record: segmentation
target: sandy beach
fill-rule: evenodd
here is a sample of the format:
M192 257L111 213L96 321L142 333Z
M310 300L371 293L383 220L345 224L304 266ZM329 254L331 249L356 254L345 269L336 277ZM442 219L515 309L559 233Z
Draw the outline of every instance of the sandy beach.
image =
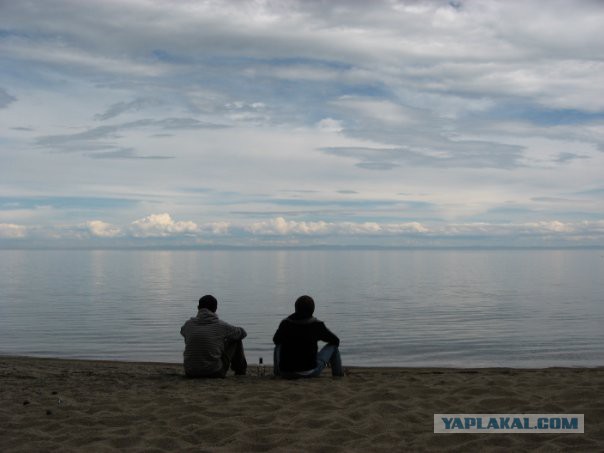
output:
M258 375L252 367L248 376L214 380L189 380L184 377L180 365L173 364L67 360L18 357L0 357L0 451L143 451L147 452L188 451L469 451L604 451L604 368L492 369L350 368L347 377L333 380L327 373L315 380L286 381ZM585 413L585 434L433 434L433 413Z

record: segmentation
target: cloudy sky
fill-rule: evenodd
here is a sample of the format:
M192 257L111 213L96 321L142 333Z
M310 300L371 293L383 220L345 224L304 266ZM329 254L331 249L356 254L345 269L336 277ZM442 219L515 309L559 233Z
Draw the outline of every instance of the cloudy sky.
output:
M384 246L533 246L604 245L604 3L599 1L260 1L76 0L0 1L0 246L84 245L251 246L379 245Z

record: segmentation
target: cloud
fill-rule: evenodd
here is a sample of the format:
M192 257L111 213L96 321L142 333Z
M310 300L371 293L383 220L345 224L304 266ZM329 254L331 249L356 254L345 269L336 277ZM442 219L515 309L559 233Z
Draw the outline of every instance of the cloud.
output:
M234 101L225 103L222 107L215 107L216 111L223 111L226 117L233 122L256 123L268 123L270 120L269 110L266 104L262 102L255 102Z
M282 235L301 234L305 235L312 234L319 234L328 232L329 225L325 222L305 222L287 221L282 217L278 217L267 221L255 222L246 227L247 231L253 234L266 235Z
M593 93L602 72L598 66L601 53L598 44L603 38L600 24L604 15L597 2L553 2L544 7L541 2L470 2L456 8L445 2L372 2L368 4L347 1L274 3L238 2L236 6L223 2L184 3L180 4L146 1L123 1L118 10L101 2L78 7L64 1L28 8L18 4L4 6L6 28L21 30L31 27L38 32L11 37L12 56L64 66L78 66L157 79L168 74L184 72L203 65L204 61L199 55L220 56L227 60L212 60L215 65L224 62L232 68L241 57L248 66L258 66L253 78L270 77L290 80L341 81L341 72L360 72L375 85L382 84L395 89L408 86L414 91L469 94L496 94L500 88L509 96L530 96L536 101L563 108L595 108L603 102ZM115 25L116 14L129 18L127 28ZM58 36L50 44L32 36ZM151 29L148 24L158 22L162 25Z
M529 230L533 232L550 233L568 233L575 232L580 225L560 222L561 221L543 221L539 222L534 222L519 226L520 228Z
M166 237L184 235L194 235L199 232L199 228L194 222L188 221L174 221L168 213L153 214L141 219L132 222L129 229L130 233L135 237L145 238L146 237Z
M353 158L360 160L356 165L361 168L373 170L389 170L399 165L444 168L458 167L463 168L501 168L512 169L523 165L521 161L523 148L519 146L508 145L490 142L462 140L456 141L445 140L438 142L426 143L426 146L412 145L394 148L335 147L328 147L319 149L324 153L335 156Z
M528 236L536 238L556 236L560 238L566 237L573 239L593 235L601 237L604 233L604 221L563 222L556 220L520 223L488 223L442 224L428 225L418 222L391 223L383 222L332 222L318 221L310 222L286 220L282 216L265 221L255 222L242 228L246 231L257 236L325 236L332 235L353 237L358 236L373 236L377 237L408 236L430 238L456 238L479 237L485 239L497 237L515 237Z
M155 99L150 98L148 99L139 98L133 100L129 102L121 102L113 104L107 109L104 113L95 115L95 119L103 121L109 119L113 118L123 113L128 112L137 112L146 108L161 105L161 102Z
M24 226L15 224L5 223L0 223L0 238L5 239L16 239L23 238L27 236L27 228Z
M5 108L9 105L17 100L14 96L10 95L6 90L0 87L0 108Z
M37 145L64 152L73 151L105 149L115 147L114 142L104 142L98 140L105 139L117 139L121 136L117 133L121 130L147 125L147 122L137 122L133 123L127 123L122 125L102 126L91 128L85 131L72 134L51 135L38 137L36 140Z
M344 96L331 102L334 105L341 108L351 110L358 115L394 125L401 124L409 124L415 122L416 115L413 110L392 101L384 99L364 98L353 96Z
M130 148L123 149L118 149L114 151L96 152L88 154L89 157L96 159L134 159L153 160L157 160L174 159L174 156L160 155L140 155L134 150Z
M335 232L338 233L354 235L395 235L413 234L424 233L428 233L431 231L425 226L418 222L394 223L388 223L366 222L361 223L343 222L335 225Z
M341 121L336 120L332 118L324 118L317 123L317 127L320 131L325 132L333 132L337 133L342 131L344 129Z
M316 64L291 62L292 64L275 67L267 66L257 66L246 71L246 75L251 76L259 76L272 77L290 80L299 80L319 82L330 81L335 81L347 76L341 69L327 66L318 62Z
M544 221L519 223L480 223L454 224L442 226L431 230L434 234L452 237L481 236L486 238L491 237L517 237L528 236L538 238L551 238L552 236L574 240L588 237L592 235L601 237L604 232L604 221L600 220L594 221L578 221L563 222L556 220L542 220Z
M161 120L143 119L119 124L94 127L82 132L71 134L67 134L44 136L38 138L36 144L51 147L56 146L60 146L74 142L79 143L86 142L90 140L105 139L109 138L112 139L119 138L119 133L125 131L133 129L154 127L165 130L186 129L208 129L221 128L226 126L204 122L192 118L166 118Z
M389 233L393 234L410 233L426 233L430 231L429 228L418 222L406 222L408 223L390 224L384 226L384 230Z
M312 222L287 220L281 216L267 221L255 222L245 227L245 230L255 235L276 235L280 236L297 235L331 235L335 234L356 235L369 235L415 233L425 233L429 231L426 227L417 222L390 224L380 224L376 222L364 222L360 223L350 222L334 222L316 221Z
M135 158L160 159L171 158L171 156L158 155L154 156L138 156L133 149L124 148L119 146L120 141L124 138L124 134L137 129L166 130L186 130L219 129L226 126L206 122L191 118L178 118L174 117L157 120L149 119L142 119L119 124L101 126L90 128L82 132L71 134L50 135L38 137L35 142L39 146L51 149L57 152L85 152L106 150L110 153L97 153L92 155L93 158Z
M366 161L364 162L360 162L354 165L360 168L370 170L376 170L380 171L391 170L394 168L399 167L399 165L389 162L378 162Z
M76 43L69 45L62 42L38 42L23 38L11 39L10 45L0 41L0 49L11 58L62 67L70 72L75 72L82 70L93 72L109 73L119 75L143 76L147 77L163 75L167 70L167 66L156 62L151 63L137 62L124 56L114 55L105 55L85 49L78 48Z
M0 197L0 211L5 209L16 210L25 210L40 209L46 207L51 207L57 209L75 210L82 211L94 209L104 210L105 209L113 211L117 209L130 209L137 205L139 200L128 198L107 197L67 196L23 196L21 197ZM44 212L43 215L47 216L50 213Z
M106 238L112 238L120 236L122 234L121 229L108 223L98 220L87 221L86 226L91 236L95 237Z
M578 245L599 244L604 238L604 220L563 222L558 220L547 220L519 223L496 223L480 222L451 224L437 223L429 224L417 222L332 222L320 220L308 221L293 221L280 216L264 221L235 223L222 221L209 222L199 225L191 221L174 221L168 213L150 215L123 226L119 226L100 220L93 220L77 225L62 224L49 227L27 227L15 224L0 223L0 239L18 239L28 237L36 240L57 241L70 240L83 244L100 239L118 241L113 244L132 245L141 243L131 241L141 239L154 239L154 245L171 244L175 238L180 246L199 246L202 235L205 244L232 246L249 245L250 241L255 244L278 244L285 239L290 244L304 245L309 244L339 244L353 247L366 245L389 246L411 245L433 247L465 244L528 245Z
M221 221L211 222L200 226L200 230L208 233L214 235L221 236L229 234L230 230L232 226L231 222Z
M243 0L239 2L140 0L76 2L69 0L3 3L0 18L0 50L5 62L0 77L0 124L5 125L0 138L0 194L20 199L18 207L0 206L0 223L32 225L27 235L72 224L73 236L93 241L86 223L90 218L109 223L122 232L115 244L152 231L168 241L180 222L132 227L131 221L167 211L196 223L182 242L211 238L254 243L277 241L290 234L299 242L355 243L357 231L363 242L388 243L402 238L482 238L493 235L511 243L515 235L539 242L541 238L602 237L580 222L602 219L601 175L604 164L604 50L604 7L601 2L483 1L290 1L284 2ZM129 199L131 204L99 203L94 199ZM209 192L182 191L183 187L211 187ZM413 221L427 230L414 231Z
M159 120L150 121L148 125L157 126L162 129L169 130L187 130L210 129L219 129L226 128L226 125L209 123L192 118L167 118Z
M587 159L591 158L589 156L581 155L575 153L565 152L561 152L555 160L558 163L565 163L570 162L577 159Z

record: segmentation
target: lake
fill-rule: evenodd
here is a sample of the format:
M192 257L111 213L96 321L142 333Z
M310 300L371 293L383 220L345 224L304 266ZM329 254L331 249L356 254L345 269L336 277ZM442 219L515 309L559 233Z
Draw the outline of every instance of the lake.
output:
M184 321L195 315L197 301L202 294L214 294L219 300L218 315L226 321L245 328L249 334L244 343L249 363L256 363L260 356L272 363L272 336L281 319L292 313L296 297L309 293L316 301L315 315L340 337L344 365L492 367L604 366L604 250L575 250L233 250L149 251L135 250L0 250L0 354L144 361L181 362L184 345L179 332Z

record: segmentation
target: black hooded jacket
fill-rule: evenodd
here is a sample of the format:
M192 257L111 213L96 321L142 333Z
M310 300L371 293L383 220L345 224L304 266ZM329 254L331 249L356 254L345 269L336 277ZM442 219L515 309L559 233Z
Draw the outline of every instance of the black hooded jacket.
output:
M280 360L279 364L281 370L288 372L295 372L311 370L316 367L316 358L318 350L317 341L323 341L332 345L339 346L339 338L328 329L323 322L315 318L294 313L281 322L273 338L273 342L277 345L281 345Z

